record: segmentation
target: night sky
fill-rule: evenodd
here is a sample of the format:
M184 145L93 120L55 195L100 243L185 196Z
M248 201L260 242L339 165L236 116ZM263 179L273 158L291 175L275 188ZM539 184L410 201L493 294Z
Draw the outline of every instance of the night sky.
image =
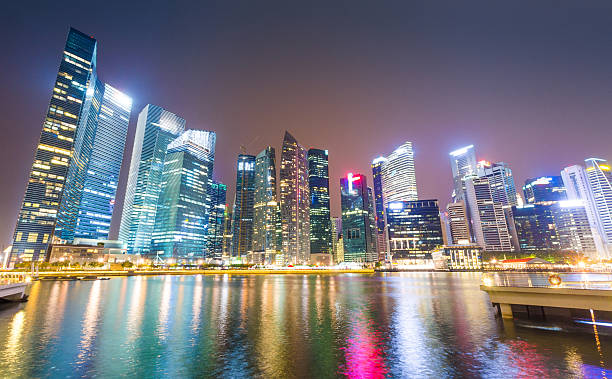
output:
M371 185L370 161L408 140L414 143L419 197L440 199L441 207L449 201L452 183L448 152L467 144L476 144L477 158L509 163L519 188L527 177L558 174L563 167L593 156L612 159L612 93L612 3L608 1L446 1L251 1L186 2L156 1L124 1L5 1L0 23L2 50L0 57L0 155L3 170L0 203L0 244L5 248L11 238L69 25L97 38L99 78L133 97L134 103L111 237L116 237L137 115L146 103L155 103L187 119L187 128L212 130L217 133L215 178L229 185L229 199L233 199L236 157L242 144L254 155L268 145L276 146L278 158L284 130L288 130L306 147L329 149L332 215L339 215L339 177L350 171L367 174Z

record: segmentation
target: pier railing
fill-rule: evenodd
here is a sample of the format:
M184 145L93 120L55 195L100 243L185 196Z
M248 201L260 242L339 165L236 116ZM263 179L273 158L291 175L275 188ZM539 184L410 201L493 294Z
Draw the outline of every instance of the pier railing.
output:
M482 279L482 284L487 287L515 287L538 288L560 288L583 289L612 290L612 274L608 273L576 273L572 272L562 273L556 273L552 272L548 273L517 273L497 272L495 273L484 273Z
M25 283L29 281L30 277L29 273L23 272L0 272L0 285L6 285L20 283Z

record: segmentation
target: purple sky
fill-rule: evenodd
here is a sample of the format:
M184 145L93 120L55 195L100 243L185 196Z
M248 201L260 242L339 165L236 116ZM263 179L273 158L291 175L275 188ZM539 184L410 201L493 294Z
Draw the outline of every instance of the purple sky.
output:
M332 214L339 214L339 177L350 171L367 174L371 185L370 161L379 154L386 154L407 139L414 143L420 198L439 198L442 206L448 201L452 184L448 152L467 144L475 144L478 158L509 163L519 188L527 177L557 174L565 166L592 156L612 159L611 127L612 111L612 3L605 1L508 1L504 3L487 1L327 1L287 2L257 1L131 2L125 1L85 2L44 1L36 2L10 2L3 5L0 64L2 100L0 104L0 156L3 168L0 202L0 245L9 245L69 25L98 38L98 71L101 79L132 96L134 105L112 230L117 232L137 113L147 103L155 103L186 118L188 128L217 131L215 177L228 185L233 196L236 158L242 144L253 155L269 144L279 149L286 128L305 146L329 149Z

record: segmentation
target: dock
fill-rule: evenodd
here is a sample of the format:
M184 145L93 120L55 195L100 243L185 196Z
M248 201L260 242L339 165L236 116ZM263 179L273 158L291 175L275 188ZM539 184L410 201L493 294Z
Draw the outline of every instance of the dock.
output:
M0 303L9 302L18 302L27 300L26 290L30 280L28 275L25 273L8 273L2 272L0 275Z

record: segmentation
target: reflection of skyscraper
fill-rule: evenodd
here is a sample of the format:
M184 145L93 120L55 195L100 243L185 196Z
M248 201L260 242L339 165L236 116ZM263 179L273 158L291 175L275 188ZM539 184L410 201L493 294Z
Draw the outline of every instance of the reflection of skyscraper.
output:
M211 202L209 192L214 161L216 136L214 132L189 130L184 132L168 145L161 180L161 189L158 201L151 251L161 257L190 260L211 257L208 253L209 221Z
M311 254L316 253L330 254L332 249L331 234L330 203L328 161L328 153L326 150L314 149L308 149L308 166L310 202L310 250Z
M44 259L55 229L57 213L64 190L75 139L82 124L86 122L83 113L87 100L91 99L96 73L96 40L76 30L71 28L68 34L50 102L45 118L16 225L10 260L11 264L25 260L35 261Z
M306 151L291 134L285 132L282 150L280 174L280 204L282 227L282 251L288 262L301 264L309 262L310 250L310 226L309 213L310 202L308 178L308 167Z
M279 248L277 241L276 229L277 225L277 193L276 174L275 151L273 147L268 147L256 156L255 167L254 217L253 236L253 251L258 252L276 252Z
M368 190L366 177L358 174L354 175L349 173L346 178L341 178L340 182L341 188L342 218L342 230L344 250L344 262L359 262L363 263L376 261L375 242L372 238L371 212L369 208L372 203L368 198Z
M151 241L155 220L167 146L183 132L186 120L156 105L148 104L139 114L134 141L123 210L119 234L119 238L127 245L128 253L149 253Z
M232 256L239 257L246 255L252 248L253 221L254 213L255 172L255 156L241 154L238 156L237 167L236 192L233 212L232 231Z
M461 201L459 200L464 200L465 180L476 175L477 163L473 144L459 149L458 149L450 153L451 166L454 184L454 200Z
M208 244L208 251L210 257L218 260L222 258L223 252L224 221L226 206L226 195L227 189L226 185L215 181L212 184L209 189L209 194L211 201L209 221Z

